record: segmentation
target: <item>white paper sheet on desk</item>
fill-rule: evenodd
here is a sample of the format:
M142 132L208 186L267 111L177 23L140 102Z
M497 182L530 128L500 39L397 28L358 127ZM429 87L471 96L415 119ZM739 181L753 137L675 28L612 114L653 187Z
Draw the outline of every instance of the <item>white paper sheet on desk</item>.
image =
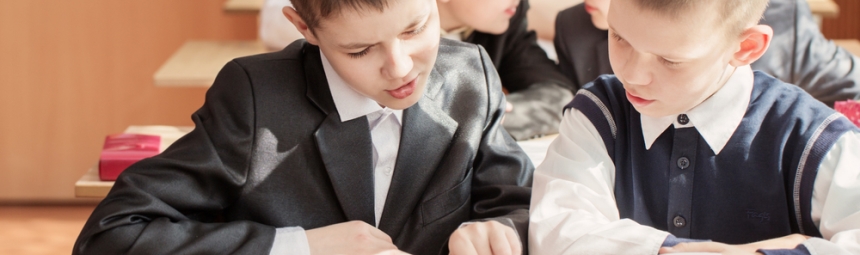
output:
M534 139L522 141L517 142L529 157L536 168L544 159L547 151L550 144L557 136L557 134Z

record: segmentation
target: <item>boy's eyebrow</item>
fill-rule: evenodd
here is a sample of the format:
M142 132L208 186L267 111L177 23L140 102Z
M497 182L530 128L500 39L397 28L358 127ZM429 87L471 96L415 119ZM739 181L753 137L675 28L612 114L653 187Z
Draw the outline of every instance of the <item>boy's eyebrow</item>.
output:
M667 55L653 54L655 55L662 58L670 60L685 60L687 59L682 57L676 56ZM621 38L624 38L624 36L623 36L617 32L618 31L611 26L613 25L608 25L608 26L612 33L616 35Z
M369 47L378 43L349 43L351 44L339 45L339 46L345 49L359 49ZM429 12L424 15L410 23L408 26L406 26L404 30L408 30L408 29L416 26L422 22L429 18L430 13Z
M415 20L403 29L403 30L407 30L411 28L416 26L429 18L430 12L427 12L422 16Z
M359 49L369 47L376 44L377 43L349 43L351 44L341 45L340 46L341 48L348 49Z

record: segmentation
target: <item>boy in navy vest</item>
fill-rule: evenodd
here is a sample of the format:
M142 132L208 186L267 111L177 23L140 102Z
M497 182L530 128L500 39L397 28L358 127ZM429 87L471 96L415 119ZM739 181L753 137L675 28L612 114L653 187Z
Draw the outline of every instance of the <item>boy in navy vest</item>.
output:
M752 71L749 65L766 51L773 33L770 27L757 24L768 0L687 1L675 0L612 0L608 16L610 61L615 74L603 76L582 88L565 110L559 136L550 147L545 160L535 173L530 215L529 244L531 254L648 254L684 252L710 252L738 254L859 254L860 247L860 131L846 119L795 86L784 83L764 73Z
M750 65L754 70L762 71L785 82L797 85L825 104L832 106L834 102L849 99L860 100L860 68L853 68L860 65L860 59L823 36L806 0L770 0L760 22L773 28L774 33L767 52ZM556 20L555 48L559 57L559 67L572 81L576 90L603 74L613 74L609 60L608 45L609 37L606 17L611 0L586 0L581 4L567 9L559 13Z

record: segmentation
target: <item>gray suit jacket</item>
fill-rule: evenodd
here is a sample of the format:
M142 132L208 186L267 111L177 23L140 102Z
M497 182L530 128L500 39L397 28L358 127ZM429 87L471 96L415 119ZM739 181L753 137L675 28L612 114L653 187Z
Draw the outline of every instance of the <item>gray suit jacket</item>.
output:
M819 100L832 106L834 101L850 99L860 99L860 59L823 37L816 24L805 0L771 0L761 22L774 28L774 37L767 52L758 60L751 65L754 70L761 70L785 82L797 85ZM591 21L590 16L584 9L584 5L580 4L559 13L556 20L556 30L555 45L559 60L559 69L573 81L576 90L603 74L612 74L608 56L608 35L606 31L595 28Z
M205 103L192 117L196 128L158 156L140 161L121 174L112 190L97 207L84 227L75 245L73 254L267 254L271 248L276 227L297 226L310 229L352 220L375 224L371 134L366 117L341 123L327 84L317 47L300 40L279 52L235 59L224 67L207 93ZM486 219L513 222L522 240L526 244L532 165L526 155L500 125L505 103L498 77L486 53L476 45L443 40L423 98L415 105L404 111L401 144L391 185L379 226L399 248L413 254L437 254L447 251L446 240L462 222Z

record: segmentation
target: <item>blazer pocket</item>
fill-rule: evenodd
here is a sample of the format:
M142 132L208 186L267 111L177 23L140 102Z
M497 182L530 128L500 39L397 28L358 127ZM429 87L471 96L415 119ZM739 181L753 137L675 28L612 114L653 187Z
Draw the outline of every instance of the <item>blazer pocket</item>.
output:
M469 200L471 193L472 169L470 168L466 176L462 181L451 188L422 203L421 209L423 225L428 225L450 214L465 205Z

